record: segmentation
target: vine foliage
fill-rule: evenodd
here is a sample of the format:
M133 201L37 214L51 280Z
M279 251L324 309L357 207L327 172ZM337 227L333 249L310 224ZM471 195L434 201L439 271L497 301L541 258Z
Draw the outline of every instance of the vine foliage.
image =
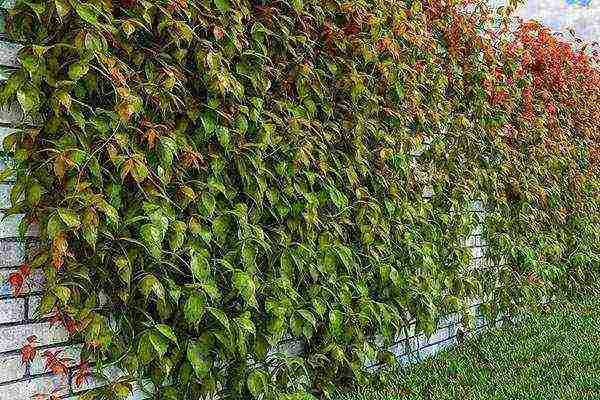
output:
M484 299L488 316L511 311L557 289L590 287L597 276L600 240L598 160L599 75L590 49L576 47L531 21L516 28L487 8L485 2L466 0L162 0L18 0L7 19L7 33L25 44L19 55L21 67L11 72L0 92L2 104L19 103L24 121L3 143L16 164L1 175L15 178L9 214L24 214L20 228L24 236L32 223L40 227L41 248L14 279L20 288L32 269L42 269L47 280L40 309L85 344L76 381L84 382L90 367L118 366L126 376L84 395L88 399L123 398L136 379L150 379L157 399L193 399L215 395L225 398L293 398L304 393L328 394L336 384L363 384L372 378L368 365L394 361L388 347L413 317L420 332L432 333L440 316L459 311L469 323L468 305L475 296ZM488 247L485 265L475 268L466 240L479 224ZM278 350L283 340L299 341L303 351L297 354ZM473 210L474 201L482 205L486 216L479 220ZM49 354L61 363L74 361Z

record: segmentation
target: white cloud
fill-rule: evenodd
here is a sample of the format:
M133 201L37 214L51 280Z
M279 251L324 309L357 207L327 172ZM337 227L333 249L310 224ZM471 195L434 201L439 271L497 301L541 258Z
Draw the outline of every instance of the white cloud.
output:
M526 4L519 9L518 14L523 17L529 19L535 19L541 21L555 30L563 32L568 32L571 28L575 31L577 35L588 41L593 41L600 40L600 0L591 0L587 6L578 5L581 1L576 4L571 4L566 0L529 0Z

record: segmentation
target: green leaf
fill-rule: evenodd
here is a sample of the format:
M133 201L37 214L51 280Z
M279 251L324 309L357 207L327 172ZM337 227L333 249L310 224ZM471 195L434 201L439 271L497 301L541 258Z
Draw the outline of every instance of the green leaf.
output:
M39 92L34 87L30 85L26 85L17 91L17 99L24 113L28 113L37 110L41 104Z
M389 274L389 276L394 285L399 286L397 287L401 286L401 282L400 275L395 267L390 267Z
M47 223L46 226L46 233L49 239L52 239L58 235L64 228L64 226L61 219L58 214L59 213L53 213L49 218Z
M156 259L160 259L162 251L162 237L161 230L152 223L144 224L140 229L140 235L144 243L148 249L151 255Z
M58 285L60 286L53 286L52 291L58 299L62 300L63 304L67 304L69 300L71 295L71 291L68 287Z
M219 10L220 12L224 13L228 11L229 11L230 7L229 2L228 0L214 0L215 7L216 6Z
M160 359L166 354L168 348L168 342L164 337L159 334L149 330L148 336L149 334L149 340L154 350Z
M210 280L202 281L199 285L208 295L212 300L216 300L220 299L221 295L221 293L219 289L216 285L214 281Z
M216 118L215 113L211 111L208 111L201 114L200 118L207 138L208 137L216 130L217 126Z
M155 357L154 346L150 339L150 331L146 331L140 338L138 344L138 348L137 352L139 360L142 365L148 365Z
M38 205L41 198L43 188L42 187L38 182L34 182L28 189L27 196L27 201L29 205L34 206Z
M242 254L242 260L243 264L247 271L254 271L256 268L256 262L257 252L256 247L251 243L247 242L242 245L241 256Z
M67 227L71 228L75 228L79 226L80 222L78 213L73 210L67 209L59 208L57 212L63 222L64 222Z
M174 342L177 346L178 344L178 340L176 335L174 331L170 326L162 324L158 324L157 326L156 324L156 329L163 335L167 338Z
M215 209L216 203L214 196L209 192L204 192L202 195L202 203L209 216L211 216Z
M136 160L133 164L133 167L131 171L131 175L132 175L136 182L141 182L146 179L149 175L149 172L147 167L144 162Z
M219 321L223 328L230 332L230 325L229 320L226 315L222 310L216 308L210 307L207 308L210 314L218 321Z
M69 93L64 90L59 90L55 92L55 96L58 101L63 105L66 110L70 110L71 109L72 99Z
M261 370L255 369L248 376L247 381L247 385L250 392L257 399L259 395L263 390L266 384L265 374Z
M123 281L124 282L129 285L131 278L131 265L129 261L126 257L117 257L115 260L115 264L117 265L119 276Z
M171 224L171 228L172 234L169 242L170 248L174 251L176 251L182 247L185 241L185 233L187 230L187 226L184 222L180 221L176 221Z
M174 25L174 27L184 40L191 41L194 37L194 32L191 27L187 24L181 21L175 21L173 25Z
M46 8L46 4L44 3L39 3L27 1L23 1L23 3L29 6L35 13L38 18L42 18L41 17L45 12Z
M230 136L229 129L225 127L218 127L217 130L217 136L220 144L225 148L229 148L230 140Z
M210 266L209 259L210 255L207 250L203 249L199 251L190 250L191 259L190 263L190 267L193 275L197 280L203 281L209 276L210 272Z
M87 74L89 70L89 65L85 63L81 62L77 62L72 64L69 66L68 74L70 79L74 81L76 81L80 78Z
M234 272L233 279L234 286L239 292L242 297L246 302L249 305L256 308L258 305L255 296L256 289L254 281L251 276L247 273L243 271L238 270Z
M64 0L54 0L57 13L60 17L65 17L68 13L70 11L71 7L68 1Z
M183 310L186 321L191 324L197 324L201 319L204 314L205 310L206 300L204 296L193 292L187 300L184 306Z
M0 183L4 183L7 179L13 175L15 171L13 168L4 168L0 173Z
M98 208L103 212L104 212L109 219L110 223L117 225L119 221L119 215L116 209L105 200L101 198L95 202L95 203Z
M331 201L335 204L338 209L342 209L348 206L348 200L346 196L336 188L333 186L329 186L328 191Z
M219 239L223 240L225 237L227 233L229 225L229 218L225 215L219 217L214 219L212 223L212 228L213 232Z
M317 325L316 320L314 316L310 311L302 309L301 308L298 312L305 320L311 324L313 328L316 328Z
M148 274L142 278L139 284L140 289L145 298L148 299L151 293L154 293L157 298L164 301L165 299L165 291L163 286L160 282L153 274Z
M169 168L172 164L175 156L177 152L177 145L175 141L169 137L165 136L160 139L158 148L159 156L161 164L164 168Z
M292 0L292 4L295 10L298 12L302 11L303 7L304 9L304 4L303 0Z
M211 367L211 363L206 360L206 353L203 347L197 342L189 342L187 349L187 358L194 370L198 378L202 379L207 376L209 372Z
M98 18L100 14L96 7L89 3L85 3L75 2L74 6L75 10L80 17L85 21L93 25L98 25Z
M247 132L248 128L248 122L244 115L240 114L236 119L236 126L238 130L240 133L244 134Z
M250 318L250 313L246 312L241 316L237 318L234 319L238 327L242 330L246 332L254 335L256 333L256 329L254 324Z
M337 310L332 310L329 312L329 316L330 324L329 324L331 332L335 335L339 335L340 334L342 330L343 320L343 314L341 311Z

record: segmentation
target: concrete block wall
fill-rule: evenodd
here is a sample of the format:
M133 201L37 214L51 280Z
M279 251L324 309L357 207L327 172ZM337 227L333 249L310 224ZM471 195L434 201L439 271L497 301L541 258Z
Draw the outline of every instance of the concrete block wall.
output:
M10 274L16 272L36 243L35 230L28 232L29 238L23 243L17 239L18 226L21 216L2 218L0 225L0 400L27 400L38 394L49 394L54 393L61 398L74 398L80 392L104 384L101 378L93 378L78 389L73 382L74 366L79 363L80 346L69 341L67 333L60 327L54 324L46 317L38 317L35 312L43 286L43 281L40 275L35 273L28 280L21 293L15 295L8 281ZM407 363L418 361L456 343L460 331L465 329L461 326L458 316L452 315L444 319L435 333L429 338L414 333L414 323L408 326L408 335L399 337L390 350L399 357L400 362ZM66 376L57 376L45 368L43 354L47 351L62 351L61 356L70 357L69 370ZM0 110L0 142L12 131L11 125L22 119L18 108ZM5 41L0 30L0 65L9 66L17 65L16 53L18 45ZM482 267L485 244L481 239L481 233L477 230L465 243L473 250L474 268ZM36 355L31 363L23 363L21 359L21 350L30 336L35 336ZM0 217L5 217L4 212L10 205L9 199L11 187L10 182L0 183ZM301 343L286 342L277 347L280 350L296 353L303 351ZM478 311L478 304L474 301L473 310L477 323L474 332L484 329L484 319ZM3 169L10 160L5 159L0 155L0 169ZM475 211L479 216L483 212L480 204L475 204ZM144 397L139 390L131 399L139 399ZM115 377L119 375L118 371L110 370L107 375ZM428 192L423 195L428 198ZM0 19L4 15L0 12Z

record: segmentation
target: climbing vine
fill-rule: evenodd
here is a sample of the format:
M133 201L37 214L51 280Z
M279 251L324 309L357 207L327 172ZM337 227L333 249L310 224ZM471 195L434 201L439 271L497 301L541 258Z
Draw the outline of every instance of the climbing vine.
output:
M85 344L75 381L84 383L91 367L117 366L126 376L84 395L87 399L124 397L137 379L150 379L157 399L228 398L295 398L305 393L328 394L336 384L363 384L372 378L368 365L394 361L388 347L413 317L420 332L432 333L440 316L459 311L468 324L470 300L481 297L491 318L560 289L591 286L597 276L600 235L598 200L598 70L591 49L577 47L530 21L514 29L506 12L502 19L481 1L469 0L323 0L19 1L6 19L9 36L25 44L19 54L20 66L1 87L0 102L20 104L24 118L3 144L16 163L1 176L15 178L9 214L25 214L19 230L24 235L32 223L40 227L41 248L13 278L18 291L31 270L43 269L46 284L39 311L66 327L73 338ZM475 268L466 240L479 224L488 247L485 265ZM49 353L46 361L59 370L75 360ZM299 341L301 353L278 351L278 343ZM478 203L486 212L481 220L472 209ZM23 359L31 358L32 337Z

